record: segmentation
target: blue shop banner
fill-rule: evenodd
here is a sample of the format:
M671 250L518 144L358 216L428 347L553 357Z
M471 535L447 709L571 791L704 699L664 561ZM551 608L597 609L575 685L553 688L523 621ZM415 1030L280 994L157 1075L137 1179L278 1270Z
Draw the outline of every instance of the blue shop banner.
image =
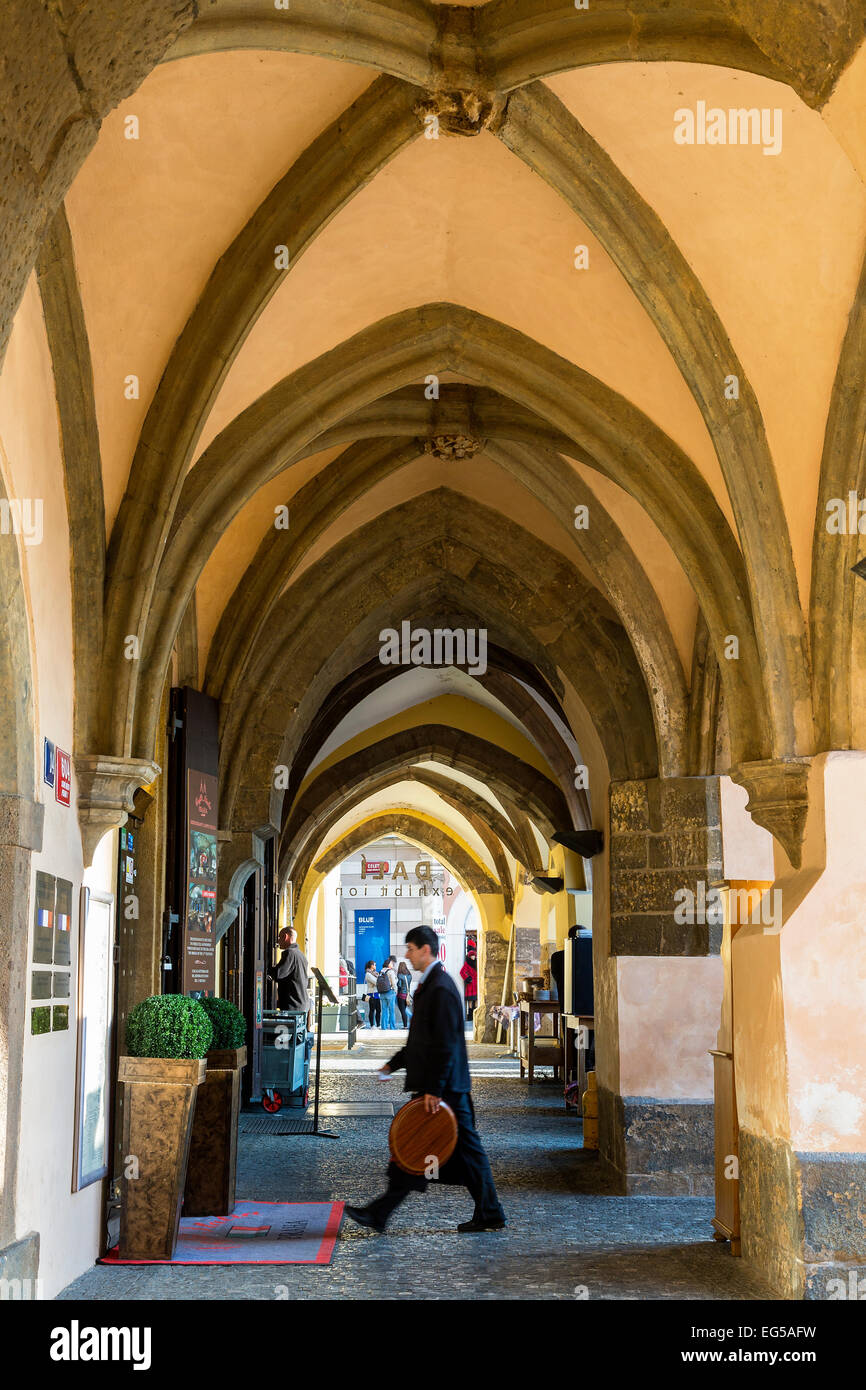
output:
M381 968L387 958L391 953L391 908L380 909L354 909L355 943L355 958L357 977L362 982L366 963L370 960L375 961L377 970Z

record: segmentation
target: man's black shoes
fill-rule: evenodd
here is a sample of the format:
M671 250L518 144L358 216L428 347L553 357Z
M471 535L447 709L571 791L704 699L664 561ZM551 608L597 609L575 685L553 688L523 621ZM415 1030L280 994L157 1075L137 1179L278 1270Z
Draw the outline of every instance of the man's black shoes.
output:
M472 1220L459 1224L457 1228L459 1233L478 1233L488 1231L497 1231L502 1229L506 1226L506 1222L504 1218L498 1218L486 1220L474 1218Z
M359 1225L371 1228L381 1233L385 1230L385 1223L376 1219L369 1207L357 1207L346 1204L344 1208L345 1213L354 1221Z

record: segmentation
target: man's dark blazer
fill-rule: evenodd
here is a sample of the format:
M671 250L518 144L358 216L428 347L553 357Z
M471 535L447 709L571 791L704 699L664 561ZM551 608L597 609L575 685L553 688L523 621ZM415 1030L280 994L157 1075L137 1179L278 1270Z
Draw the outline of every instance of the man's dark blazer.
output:
M309 997L307 985L309 970L307 960L297 943L293 943L285 949L278 964L268 968L268 976L277 981L279 1006L281 1010L306 1012L309 1008Z
M469 1092L471 1088L465 1038L464 1008L460 993L441 963L437 961L413 995L413 1010L407 1043L388 1063L391 1072L406 1068L405 1090L429 1094L440 1097L446 1092Z

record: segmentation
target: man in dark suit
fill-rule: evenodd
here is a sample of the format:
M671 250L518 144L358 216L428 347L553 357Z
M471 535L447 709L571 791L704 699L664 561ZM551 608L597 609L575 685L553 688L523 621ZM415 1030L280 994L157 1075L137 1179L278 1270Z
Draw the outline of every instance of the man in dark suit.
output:
M460 993L438 959L438 937L430 926L411 928L406 937L406 955L413 969L424 972L413 997L413 1012L407 1042L383 1069L383 1077L406 1068L405 1089L423 1097L426 1112L433 1115L443 1100L453 1109L459 1129L455 1151L439 1172L439 1181L467 1186L476 1206L472 1219L457 1226L461 1234L502 1229L507 1223L497 1195L490 1165L476 1129L464 1029L464 1011ZM346 1213L358 1223L382 1231L393 1211L410 1191L425 1191L428 1180L408 1174L391 1161L388 1167L388 1187L385 1193L365 1207L345 1206Z

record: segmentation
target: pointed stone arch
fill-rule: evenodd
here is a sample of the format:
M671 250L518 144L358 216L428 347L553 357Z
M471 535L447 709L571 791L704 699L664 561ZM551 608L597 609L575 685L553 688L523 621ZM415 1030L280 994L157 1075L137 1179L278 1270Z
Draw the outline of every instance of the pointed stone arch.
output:
M508 441L484 446L486 455L502 466L545 505L591 569L628 633L651 696L661 767L668 776L685 772L685 737L688 703L684 677L665 613L644 570L616 523L579 475L556 453ZM389 476L417 456L418 446L375 440L352 445L305 486L292 501L290 530L269 528L224 611L211 648L206 683L208 693L231 702L258 634L266 627L280 591L280 580L292 572L335 518L382 479ZM576 531L572 521L574 506L582 502L591 508L593 523L587 530Z
M770 748L766 700L752 622L748 583L738 546L719 507L694 465L646 416L600 382L514 330L456 305L429 305L386 318L285 379L246 410L214 440L190 474L184 489L187 495L165 551L143 650L143 677L136 747L150 743L159 670L163 669L184 606L216 538L253 492L317 440L320 448L329 427L388 391L422 379L428 370L454 370L501 392L571 441L571 453L617 481L643 505L671 545L699 597L719 659L728 633L739 634L741 658L736 674L723 668L737 761L752 758Z
M866 547L859 534L859 523L840 535L829 531L827 504L836 499L843 501L847 513L850 491L860 500L866 492L866 392L863 375L866 368L866 264L864 260L838 363L825 432L814 529L810 617L812 640L814 701L819 749L862 747L866 742L866 707L863 694L866 675L866 584L850 572Z
M513 900L513 888L504 850L527 869L538 872L544 871L537 854L527 854L522 832L490 803L455 778L410 763L346 789L345 796L330 809L325 819L316 826L315 835L306 840L294 851L280 854L280 877L299 881L305 877L321 844L330 836L333 826L370 798L405 781L432 789L473 828L491 853L507 903ZM500 786L496 797L511 811L511 804Z
M495 791L500 786L506 795L522 803L546 837L566 822L567 810L560 790L541 773L518 757L480 738L442 725L421 725L371 744L323 770L297 800L282 829L280 858L282 865L296 861L305 845L314 840L326 818L337 808L345 808L350 796L380 782L382 778L419 762L432 761L457 768L486 782Z
M299 156L221 257L175 345L142 427L108 552L102 716L124 741L130 739L134 714L135 676L115 659L125 633L142 633L164 543L168 536L185 477L206 418L231 365L253 325L290 270L276 268L274 244L288 244L291 266L340 208L420 130L412 108L413 90L388 78L380 78Z
M59 210L50 227L39 253L37 272L57 398L70 545L75 687L74 702L74 752L87 753L96 746L95 716L102 645L102 628L106 557L106 530L100 446L90 350L71 234L64 209Z
M502 888L470 851L459 844L455 837L444 828L404 810L394 809L372 817L349 831L337 842L329 847L314 864L316 871L324 875L365 844L376 840L386 833L396 833L421 844L433 854L446 857L466 887L482 893L502 892ZM303 886L303 879L298 879L299 893Z
M494 693L527 730L553 771L578 828L589 828L591 821L585 792L577 793L573 787L573 766L554 726L542 711L541 698L566 723L557 698L538 672L495 645L488 645L488 671L476 680ZM271 821L281 820L283 807L291 805L307 777L320 749L348 711L365 698L395 677L376 658L357 668L327 692L314 708L302 701L292 715L291 735L287 735L279 752L289 772L285 793L279 805L272 797ZM424 780L419 772L412 780Z
M374 67L435 91L463 90L508 92L536 78L584 66L631 62L671 62L707 64L750 72L790 85L810 107L823 105L862 40L862 7L858 4L834 11L838 24L816 24L809 0L791 0L783 17L757 0L710 0L699 7L681 0L660 9L655 0L617 0L576 12L573 3L550 4L548 0L495 0L475 8L436 4L426 0L354 0L350 11L340 11L337 23L330 0L293 0L288 11L276 11L272 0L248 0L242 10L225 3L205 9L167 52L164 61L237 48L268 49L304 53Z
M441 489L386 512L361 566L351 537L332 550L284 594L246 670L244 695L223 711L221 761L225 774L223 804L227 815L238 796L242 806L256 799L255 821L265 817L266 803L257 798L273 785L273 768L290 766L291 756L277 732L294 718L302 700L312 708L332 686L338 673L370 659L380 648L379 632L408 619L423 627L484 627L493 641L529 661L557 684L556 667L561 666L593 712L610 762L623 775L654 775L659 761L647 691L626 635L600 596L542 544L497 513ZM409 574L409 582L398 588L394 575Z
M657 327L700 408L714 444L731 501L746 568L761 667L770 673L763 690L768 712L768 753L777 758L812 752L814 732L808 665L808 635L801 607L788 527L758 400L720 318L699 279L661 221L608 155L545 85L539 81L513 94L498 137L559 193L598 238ZM737 401L726 400L723 381L731 372L740 380ZM706 603L700 603L713 630Z

